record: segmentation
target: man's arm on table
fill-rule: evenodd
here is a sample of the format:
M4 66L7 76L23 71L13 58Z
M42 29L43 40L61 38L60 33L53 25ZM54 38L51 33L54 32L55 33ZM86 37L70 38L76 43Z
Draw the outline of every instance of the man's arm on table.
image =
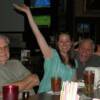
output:
M35 74L31 74L29 75L22 80L11 83L11 85L15 85L19 86L19 91L27 90L39 85L39 79L37 75ZM10 85L9 83L8 85Z

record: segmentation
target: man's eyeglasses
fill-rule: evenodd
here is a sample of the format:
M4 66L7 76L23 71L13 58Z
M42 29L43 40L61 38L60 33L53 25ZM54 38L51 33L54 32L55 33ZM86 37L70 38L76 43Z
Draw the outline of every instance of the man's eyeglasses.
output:
M9 47L10 46L6 45L2 47L0 47L0 51L4 51L9 49Z

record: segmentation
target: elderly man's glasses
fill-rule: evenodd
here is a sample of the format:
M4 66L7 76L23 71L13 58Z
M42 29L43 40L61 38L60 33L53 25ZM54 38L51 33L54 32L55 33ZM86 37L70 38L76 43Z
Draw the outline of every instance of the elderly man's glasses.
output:
M0 47L0 52L3 51L10 49L9 48L9 46L8 45L4 45L6 46Z

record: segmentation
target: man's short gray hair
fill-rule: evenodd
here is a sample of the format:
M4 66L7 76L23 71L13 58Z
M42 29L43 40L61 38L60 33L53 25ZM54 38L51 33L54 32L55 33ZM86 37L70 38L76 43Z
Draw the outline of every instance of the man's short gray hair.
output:
M95 44L93 40L89 38L84 39L80 40L79 44L79 48L82 44L86 43L90 43L92 47L93 51L95 48Z
M0 33L0 39L4 39L8 46L10 43L10 41L8 37L4 35L1 35Z

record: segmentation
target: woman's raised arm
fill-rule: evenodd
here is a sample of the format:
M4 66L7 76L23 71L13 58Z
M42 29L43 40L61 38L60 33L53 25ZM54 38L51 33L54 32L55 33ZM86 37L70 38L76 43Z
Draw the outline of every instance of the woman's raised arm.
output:
M49 58L51 55L51 46L50 48L46 41L44 37L40 31L36 23L35 22L30 10L28 6L24 5L26 4L20 6L16 4L13 4L14 8L16 8L18 10L23 12L27 15L29 23L33 33L35 36L37 40L37 41L42 53L43 53L44 58Z

